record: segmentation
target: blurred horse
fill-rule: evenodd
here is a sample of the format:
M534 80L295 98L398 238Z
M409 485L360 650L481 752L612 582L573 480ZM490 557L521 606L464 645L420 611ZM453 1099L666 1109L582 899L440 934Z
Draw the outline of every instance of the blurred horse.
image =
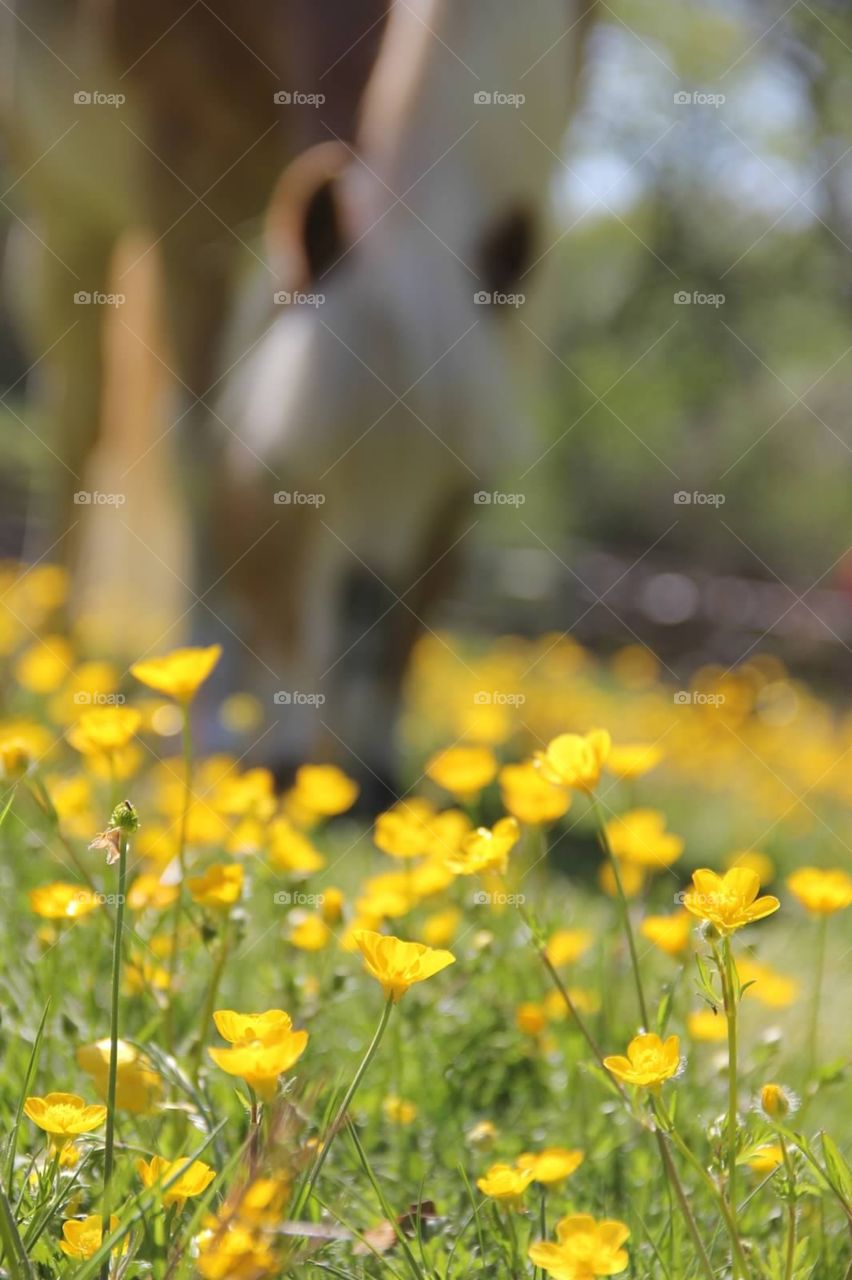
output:
M32 171L41 242L38 286L26 288L37 351L46 349L41 403L55 424L62 491L56 510L60 532L72 524L74 496L97 440L101 415L103 307L75 305L68 270L91 292L109 295L111 261L119 235L132 226L149 228L162 264L171 359L183 395L179 453L197 555L191 587L240 659L234 679L267 697L277 720L262 749L279 763L330 753L374 780L390 776L401 679L410 649L451 569L455 548L475 522L492 463L525 432L519 311L533 291L531 269L546 249L549 184L569 116L588 15L564 0L391 0L327 0L198 1L180 15L160 0L141 5L31 0L16 35L16 107L10 145L19 172ZM252 225L265 217L265 251L259 252Z

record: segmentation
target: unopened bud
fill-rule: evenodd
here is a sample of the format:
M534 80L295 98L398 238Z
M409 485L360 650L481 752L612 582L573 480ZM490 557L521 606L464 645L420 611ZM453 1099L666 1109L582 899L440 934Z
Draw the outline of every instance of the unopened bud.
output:
M139 826L139 820L135 808L129 800L124 800L117 805L112 814L110 821L110 825L128 833L135 832Z

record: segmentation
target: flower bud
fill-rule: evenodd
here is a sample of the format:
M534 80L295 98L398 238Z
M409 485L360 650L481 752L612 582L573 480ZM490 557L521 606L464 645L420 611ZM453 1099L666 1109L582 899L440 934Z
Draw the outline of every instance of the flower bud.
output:
M760 1091L760 1106L766 1116L773 1120L783 1120L794 1107L794 1100L791 1094L782 1086L775 1083L766 1083Z
M135 832L140 825L136 810L129 800L124 800L117 805L112 814L110 821L110 826L118 828L127 833Z
M4 778L10 781L16 781L23 777L30 765L32 760L31 752L27 744L20 738L11 738L0 744L0 765Z

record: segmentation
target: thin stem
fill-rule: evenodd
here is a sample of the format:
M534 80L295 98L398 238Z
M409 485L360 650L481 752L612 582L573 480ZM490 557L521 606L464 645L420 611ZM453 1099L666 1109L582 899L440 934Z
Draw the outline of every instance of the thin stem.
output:
M110 1052L107 1097L107 1114L104 1156L104 1183L102 1217L102 1237L106 1238L110 1231L111 1209L111 1183L113 1174L117 1077L119 1003L120 990L122 937L126 891L127 857L127 837L122 831L119 838L118 891L113 950L112 971L110 1037ZM107 1280L111 1263L108 1256L101 1270L101 1280Z
M814 986L811 1009L807 1079L811 1080L815 1072L817 1063L822 988L824 976L828 916L823 915L819 917L817 928L817 949L815 965Z
M313 1166L297 1198L290 1216L296 1218L308 1200L321 1171L335 1136L342 1126L346 1114L366 1072L377 1051L387 1026L394 1003L392 997L388 997L385 1004L378 1026L332 1122L328 1128L319 1147Z
M779 1134L779 1142L781 1149L783 1161L789 1184L789 1192L786 1253L784 1280L793 1280L797 1233L797 1222L795 1192L796 1179L795 1172L784 1137Z
M706 1280L715 1280L713 1268L690 1207L689 1202L680 1179L665 1137L659 1127L656 1131L657 1143L668 1179L677 1199L685 1222Z
M738 1137L738 1055L737 1032L738 999L737 982L730 939L726 936L723 940L723 963L719 970L722 982L728 1034L728 1108L727 1129L728 1159L728 1200L733 1223L736 1231L737 1204L736 1185ZM736 1266L733 1274L736 1280Z
M166 1012L166 1027L170 1048L175 1049L174 1007L180 927L182 918L186 873L186 846L189 815L191 804L192 766L192 739L188 705L182 705L182 738L184 774L184 791L178 841L178 857L180 876L172 923L171 949L169 960L168 1006Z
M638 1002L643 1026L646 1031L650 1026L638 959L638 955L630 917L628 901L623 887L618 861L612 851L601 814L596 796L592 794L591 803L598 829L599 842L610 863L615 881L622 926L628 945Z
M212 971L201 1016L198 1039L194 1049L190 1066L190 1076L197 1082L209 1029L216 1003L220 984L229 950L231 937L231 920L229 914L224 921L217 955Z

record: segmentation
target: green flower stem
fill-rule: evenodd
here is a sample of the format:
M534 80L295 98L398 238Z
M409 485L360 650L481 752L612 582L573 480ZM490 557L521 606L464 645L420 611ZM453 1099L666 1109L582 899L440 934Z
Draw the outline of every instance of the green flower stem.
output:
M215 961L212 970L200 1021L198 1039L193 1051L189 1073L191 1078L197 1083L208 1032L215 1008L222 977L229 952L232 933L230 912L225 918Z
M669 1149L666 1137L659 1127L655 1132L658 1146L667 1177L676 1197L689 1233L696 1251L697 1257L706 1280L715 1280L714 1271L683 1187Z
M122 937L126 891L127 863L127 836L122 830L119 839L118 892L113 951L112 972L110 1035L110 1052L107 1095L107 1113L104 1158L104 1181L102 1219L102 1235L105 1239L110 1233L111 1203L111 1183L113 1174L116 1106L118 1043L118 1032ZM107 1280L111 1263L107 1256L101 1271L101 1280Z
M818 1045L820 1025L821 998L824 975L828 916L820 915L817 925L817 946L814 977L814 987L811 1008L807 1081L811 1080L815 1074L818 1057Z
M650 1027L647 1007L645 999L635 940L631 923L628 903L624 890L617 858L613 855L600 810L597 798L592 792L591 803L598 829L598 838L602 848L610 863L615 881L622 926L627 941L643 1028L647 1031Z
M311 1169L296 1199L290 1215L296 1219L310 1197L312 1191L322 1169L334 1138L342 1126L347 1112L364 1076L378 1049L388 1024L394 1000L389 996L386 1001L378 1026L331 1124L326 1131Z
M193 758L191 729L188 704L181 707L183 717L182 732L184 774L184 791L178 839L178 859L180 871L180 878L173 916L169 968L168 1003L166 1013L166 1030L170 1048L174 1051L175 1043L174 1009L180 927L182 920L186 874L186 847L191 796Z
M737 1229L737 1201L736 1188L738 1133L738 1044L737 1027L738 1005L738 981L735 969L730 939L726 936L723 940L720 967L728 1036L728 1115L727 1119L728 1171L728 1201L735 1231ZM738 1279L735 1265L734 1280Z
M797 1235L797 1219L795 1195L796 1182L795 1171L784 1137L779 1134L779 1140L783 1161L789 1184L790 1197L787 1209L787 1233L784 1280L793 1280Z

